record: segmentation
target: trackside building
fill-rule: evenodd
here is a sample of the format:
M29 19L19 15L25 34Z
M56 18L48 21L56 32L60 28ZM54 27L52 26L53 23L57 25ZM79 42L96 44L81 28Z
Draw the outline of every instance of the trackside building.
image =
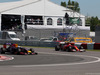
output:
M62 32L72 32L76 33L77 36L89 36L90 28L91 27L86 27L85 24L85 16L79 13L73 11L67 8L61 6L54 3L49 0L24 0L15 2L0 3L0 31L19 31L23 32L24 36L35 36L40 37L53 36L57 34L55 33ZM70 20L70 24L66 25L65 22L66 21L65 18L64 19L66 12L69 16ZM77 22L80 21L80 23Z

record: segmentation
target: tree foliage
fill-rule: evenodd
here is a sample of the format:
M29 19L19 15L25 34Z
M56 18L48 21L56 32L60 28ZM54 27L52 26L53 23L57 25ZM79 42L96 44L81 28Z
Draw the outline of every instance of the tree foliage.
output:
M97 16L95 17L87 18L86 21L86 25L88 23L90 25L90 29L91 31L95 31L95 28L98 24L100 27L100 21Z
M79 3L78 2L69 0L67 6L69 8L77 12L81 12L80 11Z
M67 4L65 3L67 2L61 2L61 6L65 7L69 7L68 8L73 10L77 12L81 12L80 11L79 3L78 2L69 0Z
M69 0L68 3L68 5L71 5L71 1Z
M100 27L100 21L97 16L95 17L90 17L86 19L86 25L89 26L90 26L90 30L93 31L95 31L95 26L99 25ZM67 2L61 2L61 6L63 6L73 10L77 12L81 12L80 11L79 3L78 2L69 0L67 4L65 3Z
M66 5L67 7L66 2L61 2L61 6L66 7Z

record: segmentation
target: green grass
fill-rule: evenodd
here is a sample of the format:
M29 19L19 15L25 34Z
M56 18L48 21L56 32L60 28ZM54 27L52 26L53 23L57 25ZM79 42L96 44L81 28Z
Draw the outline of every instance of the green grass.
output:
M40 47L28 46L22 46L20 47L25 47L36 48L55 48L53 47Z
M100 52L100 50L91 50L87 49L87 51L93 51Z

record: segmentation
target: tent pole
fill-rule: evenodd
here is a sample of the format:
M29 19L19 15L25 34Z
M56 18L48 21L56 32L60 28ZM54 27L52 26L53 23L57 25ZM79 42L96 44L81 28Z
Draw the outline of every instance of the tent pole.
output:
M24 22L25 16L26 15L21 15L21 19L22 29L22 35L24 38L25 30L25 26L24 28L25 24Z
M44 13L43 17L44 25L46 25L45 20L45 0L44 1Z
M1 22L1 19L2 17L0 12L0 32L1 30L1 24L2 26Z

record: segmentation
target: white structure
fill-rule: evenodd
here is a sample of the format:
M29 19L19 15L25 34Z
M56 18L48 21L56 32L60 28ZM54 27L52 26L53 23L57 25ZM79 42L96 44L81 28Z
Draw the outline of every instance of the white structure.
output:
M67 8L61 6L54 3L49 0L21 0L23 1L12 2L4 3L0 3L0 12L1 16L0 16L1 18L2 14L8 14L15 15L30 16L37 17L35 16L39 16L41 17L43 21L43 25L38 24L34 25L36 24L27 24L28 29L32 28L33 30L33 28L37 29L41 29L44 28L42 29L46 28L45 29L49 28L53 29L51 28L58 29L62 29L66 27L66 25L64 23L64 17L66 12L68 13L69 17L71 17L80 18L82 21L82 26L79 26L80 29L84 29L89 30L91 29L89 27L85 27L85 16L80 14L76 12L74 12ZM1 23L2 19L0 19L0 27L1 27ZM60 23L58 22L60 19ZM0 29L1 31L1 28Z

